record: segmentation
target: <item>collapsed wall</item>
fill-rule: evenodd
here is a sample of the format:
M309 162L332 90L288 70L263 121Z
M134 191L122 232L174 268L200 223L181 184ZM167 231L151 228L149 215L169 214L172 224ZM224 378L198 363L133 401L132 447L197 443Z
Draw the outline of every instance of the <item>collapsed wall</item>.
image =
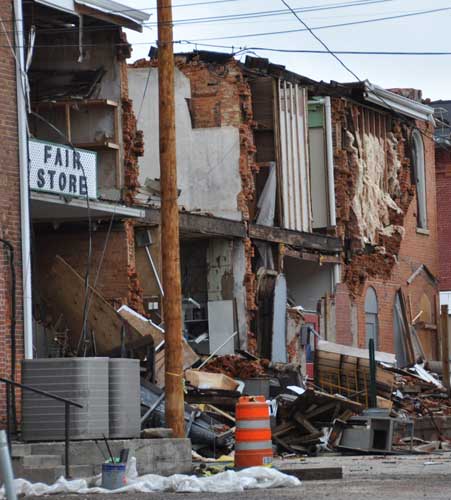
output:
M411 127L392 117L389 113L377 111L340 98L334 98L332 102L333 110L335 181L337 212L337 234L344 239L347 251L344 280L353 296L360 295L368 278L388 279L397 260L401 243L405 233L404 219L415 193L415 188L411 176L411 161L408 147Z

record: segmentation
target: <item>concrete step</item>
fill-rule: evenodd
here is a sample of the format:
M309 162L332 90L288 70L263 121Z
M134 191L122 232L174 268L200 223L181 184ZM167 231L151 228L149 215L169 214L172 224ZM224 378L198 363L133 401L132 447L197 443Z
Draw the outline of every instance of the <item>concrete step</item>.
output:
M65 467L60 465L55 467L22 467L15 471L15 477L19 477L32 482L42 482L51 485L62 476L65 477ZM70 467L70 474L72 479L90 479L97 474L97 468L89 465L75 465Z
M12 443L11 450L11 458L21 458L28 455L31 455L32 451L31 445L30 444L18 443Z
M23 466L26 468L44 468L62 466L62 459L60 455L27 455L23 457Z

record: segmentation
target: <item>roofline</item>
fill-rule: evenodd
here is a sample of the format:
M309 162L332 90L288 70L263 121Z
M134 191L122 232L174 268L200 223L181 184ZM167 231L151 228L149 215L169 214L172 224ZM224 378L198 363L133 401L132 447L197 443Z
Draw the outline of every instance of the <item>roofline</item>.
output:
M405 97L385 89L366 80L364 81L363 96L366 101L370 102L412 118L429 122L435 125L434 114L434 108Z

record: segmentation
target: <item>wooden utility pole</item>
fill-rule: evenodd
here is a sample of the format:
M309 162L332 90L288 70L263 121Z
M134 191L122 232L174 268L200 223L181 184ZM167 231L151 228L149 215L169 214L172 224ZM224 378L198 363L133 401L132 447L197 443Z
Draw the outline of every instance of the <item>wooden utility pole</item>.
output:
M165 349L165 417L166 425L173 430L174 437L185 437L184 418L182 320L179 239L179 223L177 186L175 117L174 74L173 36L172 19L172 0L157 0L158 24L159 97L159 126L161 201L161 237L164 299Z
M449 350L449 332L448 323L449 325L448 306L443 304L441 307L441 326L442 348L442 359L443 383L450 395L450 373Z

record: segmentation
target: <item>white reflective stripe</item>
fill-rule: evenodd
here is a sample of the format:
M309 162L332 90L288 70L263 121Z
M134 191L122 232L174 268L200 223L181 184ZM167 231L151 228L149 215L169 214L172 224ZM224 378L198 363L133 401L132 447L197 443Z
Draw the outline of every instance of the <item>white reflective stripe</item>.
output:
M272 449L272 441L257 441L253 442L248 441L244 442L236 442L235 449L236 451L240 451L261 450Z
M239 429L269 429L270 427L270 423L269 419L265 420L251 420L243 421L245 420L237 421L236 424L236 428Z

